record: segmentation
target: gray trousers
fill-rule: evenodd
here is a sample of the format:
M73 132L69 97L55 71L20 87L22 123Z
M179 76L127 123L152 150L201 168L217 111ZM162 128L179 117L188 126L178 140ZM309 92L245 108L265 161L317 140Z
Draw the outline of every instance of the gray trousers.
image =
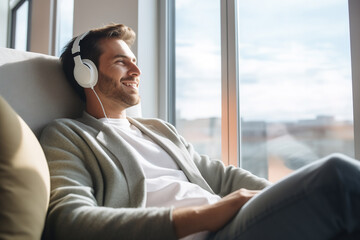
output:
M254 240L301 240L360 239L360 162L340 154L333 154L298 170L289 176L268 188L245 204L233 219L227 225L217 232L210 235L209 239L229 240L233 239Z

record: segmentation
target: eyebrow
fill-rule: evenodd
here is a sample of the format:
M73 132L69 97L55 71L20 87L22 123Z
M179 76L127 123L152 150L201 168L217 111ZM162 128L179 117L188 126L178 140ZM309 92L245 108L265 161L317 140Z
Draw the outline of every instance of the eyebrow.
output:
M122 58L130 59L131 60L135 60L136 63L137 61L137 59L136 58L132 58L126 55L120 54L118 54L114 56L113 59Z

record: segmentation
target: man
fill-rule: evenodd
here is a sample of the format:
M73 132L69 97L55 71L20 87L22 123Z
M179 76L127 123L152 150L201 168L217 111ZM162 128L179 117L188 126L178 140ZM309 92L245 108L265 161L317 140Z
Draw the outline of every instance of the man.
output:
M341 155L333 155L300 171L283 181L274 185L241 169L230 166L226 167L220 162L198 154L188 142L179 135L174 127L163 121L155 119L133 119L126 116L126 109L140 102L138 90L141 73L130 47L135 38L135 32L120 23L93 30L74 39L69 43L61 57L63 68L68 80L86 101L86 110L80 120L60 119L51 124L43 131L41 142L48 160L51 177L51 197L45 232L45 236L51 239L176 239L180 238L195 239L328 239L343 235L352 236L359 230L360 208L360 163Z

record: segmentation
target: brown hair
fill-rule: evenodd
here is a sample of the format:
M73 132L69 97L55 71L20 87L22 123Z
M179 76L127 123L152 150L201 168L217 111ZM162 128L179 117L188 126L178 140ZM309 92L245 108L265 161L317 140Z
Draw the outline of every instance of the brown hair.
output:
M98 67L99 58L103 52L100 44L99 44L102 39L111 39L111 38L123 40L130 48L135 40L136 36L135 32L131 28L126 26L122 24L111 24L105 26L101 28L91 30L80 42L80 46L81 52L80 54L82 59L89 59ZM85 101L85 95L84 90L76 81L73 74L74 66L74 61L71 50L76 37L74 37L65 47L60 57L62 65L62 68L68 81L74 89L79 95L82 100Z

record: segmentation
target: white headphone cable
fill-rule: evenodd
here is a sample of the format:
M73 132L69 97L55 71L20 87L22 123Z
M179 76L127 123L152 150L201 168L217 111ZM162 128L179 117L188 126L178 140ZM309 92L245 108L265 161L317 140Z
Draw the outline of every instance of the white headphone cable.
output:
M91 88L93 91L99 102L102 109L102 110L107 122L109 123L109 120L106 114L105 110L101 101L98 95L92 86Z

